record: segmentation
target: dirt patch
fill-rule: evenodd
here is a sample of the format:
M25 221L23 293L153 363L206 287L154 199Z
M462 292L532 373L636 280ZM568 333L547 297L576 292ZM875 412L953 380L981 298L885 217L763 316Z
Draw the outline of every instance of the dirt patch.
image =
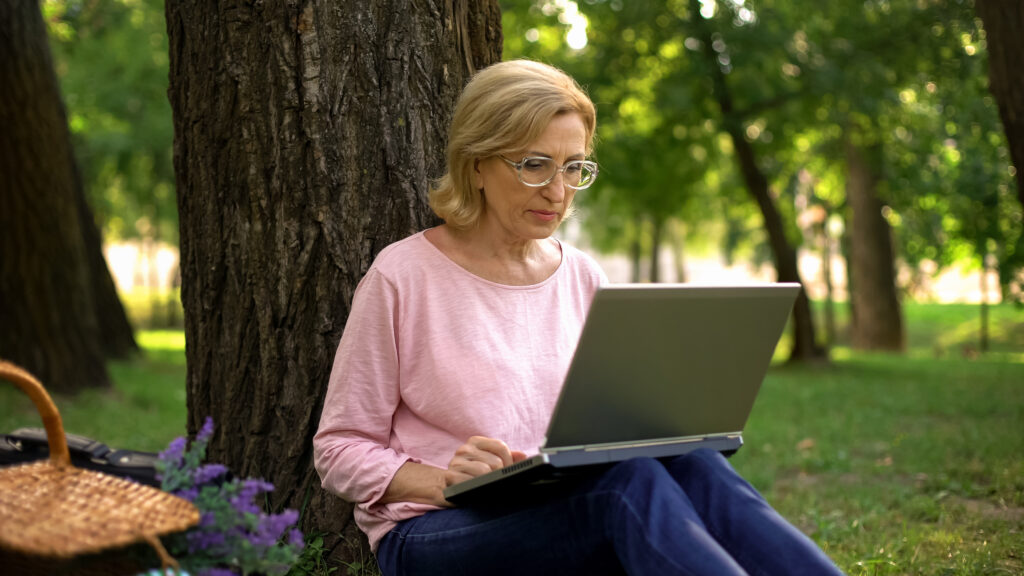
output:
M987 519L1004 521L1012 525L1016 525L1018 529L1024 529L1024 507L1009 505L1003 502L994 502L982 499L976 499L950 494L943 499L954 506L962 506L967 513Z
M776 497L784 497L789 494L827 483L840 487L860 485L867 483L894 483L899 485L912 486L925 494L931 492L926 488L929 478L926 474L906 475L889 475L880 481L878 477L850 472L839 474L809 474L805 472L792 470L788 473L780 474L771 489ZM968 515L990 520L1006 522L1017 530L1024 531L1024 506L1017 506L1001 500L996 501L982 498L973 498L949 492L930 494L947 508L962 508Z

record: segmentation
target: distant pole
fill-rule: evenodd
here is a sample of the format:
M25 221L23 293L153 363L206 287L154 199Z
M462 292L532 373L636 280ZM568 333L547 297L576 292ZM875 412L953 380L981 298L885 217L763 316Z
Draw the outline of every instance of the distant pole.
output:
M988 352L989 346L989 327L988 290L988 258L989 254L986 246L981 252L982 265L980 277L981 299L981 315L980 338L979 349L980 353L984 353Z
M826 348L830 349L834 346L836 337L834 303L834 289L832 281L832 273L831 262L833 250L832 247L833 242L828 229L828 224L829 220L826 218L825 225L821 226L821 230L823 241L822 267L823 279L826 290L826 295L824 312L826 335Z

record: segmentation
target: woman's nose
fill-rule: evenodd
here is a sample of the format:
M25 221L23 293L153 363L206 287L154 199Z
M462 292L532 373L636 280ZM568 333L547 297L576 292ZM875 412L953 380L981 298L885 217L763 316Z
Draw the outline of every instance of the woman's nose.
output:
M564 172L558 171L551 181L543 187L542 194L545 198L554 203L560 203L564 200L566 189L563 178Z

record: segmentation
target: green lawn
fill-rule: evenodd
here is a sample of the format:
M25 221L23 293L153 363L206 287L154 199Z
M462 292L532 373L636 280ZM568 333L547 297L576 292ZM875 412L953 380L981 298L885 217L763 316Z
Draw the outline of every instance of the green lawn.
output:
M781 367L773 369L765 382L745 434L746 445L733 459L734 465L788 518L817 540L848 574L1024 574L1024 363L953 358L933 359L853 354L829 367Z
M86 391L76 396L52 394L66 431L98 439L112 447L148 451L161 451L174 437L184 435L186 424L184 334L180 331L142 331L136 337L144 352L136 359L112 362L107 365L115 385L111 389ZM0 431L5 433L24 426L42 426L35 408L25 395L12 385L4 384L0 386Z
M790 520L811 536L851 575L977 575L1024 574L1024 312L1007 304L991 309L991 353L978 356L978 306L912 304L906 305L908 353L904 356L856 353L844 347L845 306L838 306L840 326L832 363L825 366L774 366L766 379L745 434L746 446L732 458L734 465ZM157 451L185 430L184 339L180 332L141 332L139 339L146 352L138 359L110 364L115 385L112 390L54 397L69 431L98 438L115 447ZM32 405L12 386L0 387L0 432L40 423Z

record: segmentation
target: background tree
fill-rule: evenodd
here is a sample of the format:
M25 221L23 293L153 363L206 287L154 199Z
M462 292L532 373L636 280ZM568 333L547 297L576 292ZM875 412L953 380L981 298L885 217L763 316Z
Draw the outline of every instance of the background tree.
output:
M70 0L65 2L47 2L43 4L62 93L65 98L74 147L90 202L107 238L158 241L177 244L178 229L172 154L173 132L170 106L167 98L168 48L162 0L120 0L105 2Z
M792 210L779 206L771 189L775 170L765 168L772 156L759 154L752 126L757 120L756 111L789 94L790 88L765 82L760 48L784 41L753 26L754 19L742 20L738 2L719 2L717 11L705 10L715 3L685 2L607 2L588 3L583 9L594 25L587 33L588 41L579 58L548 53L543 34L537 31L538 42L524 54L539 53L563 67L591 89L600 113L598 156L612 186L580 199L585 206L605 193L624 197L617 207L652 222L651 230L656 232L666 217L675 217L697 190L722 195L722 182L738 183L761 215L762 231L752 242L763 246L775 265L779 281L800 281L796 248L790 236L796 236ZM809 359L825 355L815 338L814 322L806 295L802 293L794 309L792 360ZM552 21L558 10L546 9L555 3L546 3L533 13L538 21L542 15ZM746 61L747 77L743 86L735 87L740 63ZM733 161L735 175L723 177L723 156ZM714 218L704 205L700 219ZM732 39L738 38L741 48L734 52ZM524 28L517 17L510 24Z
M996 99L1008 142L1015 171L1018 198L1024 207L1024 76L1019 72L1020 56L1024 51L1024 3L1012 0L975 0L977 13L984 22L988 47L990 88Z
M161 285L158 266L154 265L161 251L178 243L177 207L175 203L172 152L173 132L170 107L167 98L168 52L163 0L118 0L103 2L71 0L64 2L43 2L42 9L48 26L58 79L65 99L74 150L94 216L108 242L129 243L137 249L141 261L149 261L148 274L133 277L133 313L148 324L178 326L180 298L171 286ZM148 310L138 305L148 301Z
M585 227L597 237L619 234L623 243L598 242L603 250L629 242L650 247L651 211L662 211L660 218L680 218L674 202L651 202L649 196L684 196L703 209L686 212L688 230L716 234L726 255L743 246L748 255L792 255L778 260L795 270L795 255L803 240L796 221L812 205L845 221L843 242L856 347L900 350L904 341L897 268L917 271L927 259L942 267L971 260L980 243L964 236L981 210L1004 286L1012 283L1020 267L1019 210L1006 205L1008 186L999 171L1013 172L1004 160L1005 146L988 128L996 110L990 99L975 90L986 48L970 2L846 3L782 0L684 0L668 2L597 0L585 2L505 0L514 12L505 14L508 52L540 58L564 67L589 87L598 104L602 185L579 200L589 214L596 208L601 216ZM645 182L659 179L649 171L686 163L693 174L646 193ZM751 196L767 209L762 227L750 227L750 208L733 189L768 190ZM569 50L565 44L580 28L576 8L586 17L586 44ZM962 171L970 161L965 147L971 141L973 157L994 169ZM615 211L628 215L613 227ZM994 196L986 202L977 196L983 190ZM792 185L804 179L815 185ZM709 138L694 141L703 131Z
M330 1L242 3L171 0L166 11L170 51L170 96L175 128L175 155L188 366L187 391L190 432L195 432L208 414L219 424L209 454L241 475L265 477L277 486L271 507L291 506L304 510L303 528L343 534L350 546L360 541L347 504L325 493L311 464L311 450L329 374L355 288L379 249L435 222L426 203L428 179L442 175L446 131L456 97L473 71L501 59L500 11L494 2L388 0L371 4ZM335 551L340 558L352 553L342 546Z
M39 4L33 0L21 0L0 4L0 74L0 177L0 332L0 355L26 367L54 390L67 391L110 384L104 363L106 356L123 355L135 349L135 343L101 251L100 238L86 201L73 156L67 122L58 87Z

